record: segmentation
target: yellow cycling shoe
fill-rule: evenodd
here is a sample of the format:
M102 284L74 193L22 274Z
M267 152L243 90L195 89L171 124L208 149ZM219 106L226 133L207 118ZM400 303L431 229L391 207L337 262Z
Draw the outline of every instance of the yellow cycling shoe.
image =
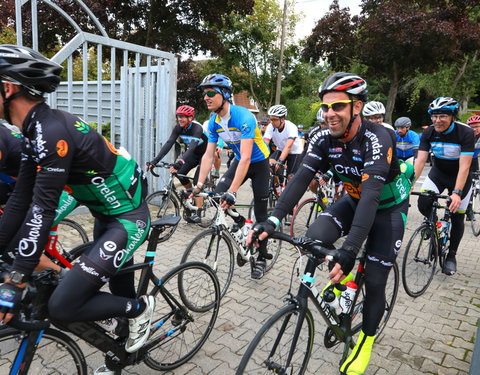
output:
M357 342L352 352L344 363L340 366L340 373L343 375L363 375L370 360L373 345L375 336L367 336L361 331Z

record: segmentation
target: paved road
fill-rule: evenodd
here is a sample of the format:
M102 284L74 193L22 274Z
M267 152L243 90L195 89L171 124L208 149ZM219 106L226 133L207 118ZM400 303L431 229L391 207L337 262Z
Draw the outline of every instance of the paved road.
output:
M469 370L480 311L480 252L477 238L473 237L469 226L466 226L465 235L458 253L458 273L450 278L438 272L424 295L416 299L407 296L401 284L393 313L381 339L376 343L367 373L379 375L388 374L442 374L446 375L467 374ZM220 313L214 330L203 348L192 360L175 371L166 374L211 375L233 374L235 369L253 336L268 318L283 305L282 299L287 291L293 263L296 258L295 253L284 245L276 266L261 280L251 280L248 266L241 268L236 267L230 288L222 301ZM156 267L159 274L165 273L170 267L179 262L186 245L202 229L182 221L172 238L157 251ZM316 320L315 347L308 374L338 374L339 350L327 350L322 346L324 329L321 320ZM422 219L413 203L408 216L407 230L404 239L404 245ZM103 363L102 356L86 344L82 343L91 371ZM123 373L142 374L153 374L154 370L142 365L129 368ZM250 202L249 184L244 184L239 201ZM74 217L91 228L91 219L86 214ZM138 252L137 260L143 258L145 245ZM328 280L319 278L318 282L321 287ZM399 264L403 256L402 251L398 257Z

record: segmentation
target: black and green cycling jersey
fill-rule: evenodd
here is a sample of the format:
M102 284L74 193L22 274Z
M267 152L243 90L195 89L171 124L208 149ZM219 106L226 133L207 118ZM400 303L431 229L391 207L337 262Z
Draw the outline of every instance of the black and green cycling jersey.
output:
M127 152L122 149L118 150L106 139L78 117L63 111L52 109L44 102L34 106L26 117L21 130L25 138L21 164L15 190L8 202L0 226L0 250L4 249L10 241L17 234L18 243L12 245L17 247L19 255L15 260L14 269L29 275L37 263L41 253L46 244L60 196L64 188L78 201L88 207L94 216L99 218L115 216L136 209L143 203L147 192L146 179L141 169Z

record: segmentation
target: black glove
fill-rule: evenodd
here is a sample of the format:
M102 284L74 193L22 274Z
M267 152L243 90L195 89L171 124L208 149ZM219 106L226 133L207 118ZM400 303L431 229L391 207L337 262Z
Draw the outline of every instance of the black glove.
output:
M231 206L235 205L236 199L236 193L232 191L228 190L228 191L224 193L221 197L222 200L226 202L229 206Z
M342 247L338 249L335 255L336 258L338 263L340 264L342 271L344 275L348 275L352 270L354 266L356 258L356 255L353 249L346 249Z
M327 172L328 173L325 173L320 176L325 182L326 183L328 183L332 177L332 175L331 174Z
M183 165L185 163L183 159L178 159L173 165L172 163L172 167L178 171Z
M281 159L277 159L279 160L276 162L276 165L280 166L278 167L283 167L285 164L285 160Z
M154 161L148 161L147 163L146 161L147 171L153 168L155 165Z
M197 196L201 191L202 193L203 187L201 188L197 186L196 185L194 189L193 187L192 194L195 196Z
M14 284L8 283L3 283L0 287L0 312L6 313L10 313L15 314L20 307L20 303L23 295L24 289Z
M259 235L260 234L264 232L265 232L269 235L270 235L274 232L276 228L276 224L272 221L269 219L265 220L267 221L261 222L255 223L255 224L252 229Z

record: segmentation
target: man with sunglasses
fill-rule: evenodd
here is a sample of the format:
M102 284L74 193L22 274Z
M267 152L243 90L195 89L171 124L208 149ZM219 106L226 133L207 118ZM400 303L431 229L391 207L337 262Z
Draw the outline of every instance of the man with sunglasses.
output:
M474 151L474 132L470 127L457 121L455 117L460 109L457 101L450 97L438 97L429 106L428 112L431 116L432 124L424 130L420 140L420 144L415 165L416 178L421 175L430 151L433 151L433 165L422 186L421 191L431 190L440 193L447 189L451 199L449 209L452 213L449 251L442 271L447 275L453 275L456 271L456 254L464 232L464 219L471 193L471 181L470 168ZM432 199L420 196L418 200L418 207L421 213L426 217L430 215L432 207Z
M158 154L152 161L148 162L146 166L147 170L153 168L158 162L162 160L174 145L178 137L189 147L185 152L170 168L170 173L177 173L183 175L187 175L192 169L197 167L200 163L207 146L207 136L204 132L203 125L193 120L195 115L195 109L187 105L183 105L177 108L176 112L178 123L173 129L171 135ZM195 203L198 208L197 213L193 213L185 219L191 223L199 223L201 219L199 214L203 203L201 198L196 198ZM186 189L192 188L193 185L189 179L184 177L177 177ZM199 168L198 167L194 177L194 184L198 179Z
M339 283L350 273L354 266L356 257L365 240L367 255L366 268L366 297L363 309L363 321L361 333L351 354L340 367L341 374L363 374L369 362L377 328L385 310L385 289L389 273L401 246L408 207L409 192L413 178L413 166L399 162L396 155L394 133L383 127L361 119L360 115L363 104L367 98L367 83L360 77L351 73L338 72L331 75L325 80L319 90L319 96L322 101L321 107L329 129L322 130L313 136L302 165L284 190L272 214L266 222L257 223L249 237L250 242L254 232L260 233L259 239L264 239L278 227L280 221L294 206L302 196L315 173L324 173L332 167L337 177L342 180L348 193L323 211L307 230L306 236L321 241L327 245L332 244L340 237L346 235L344 243L336 253L337 264L331 264L330 278L332 283Z
M251 178L254 198L254 212L257 219L263 221L267 218L267 209L269 173L268 157L270 153L267 145L262 137L261 131L254 116L248 109L232 104L233 89L231 80L226 76L219 74L210 74L204 78L199 87L203 89L203 96L209 110L217 113L210 118L209 124L208 147L202 160L197 187L193 194L197 194L201 189L211 167L217 143L220 137L231 149L235 155L235 159L220 180L215 191L217 193L223 193L221 205L223 209L232 208L236 202L237 191L247 178ZM251 275L256 280L262 278L265 272L266 260L272 256L267 254L266 241L261 244L257 261ZM241 228L244 223L238 223Z
M267 127L264 137L265 142L269 145L272 139L277 147L276 151L270 155L270 165L276 164L275 168L278 169L286 164L287 170L287 179L289 180L299 167L303 150L303 142L299 135L299 131L296 125L286 119L287 114L288 112L286 107L282 104L273 106L267 111L271 122Z

